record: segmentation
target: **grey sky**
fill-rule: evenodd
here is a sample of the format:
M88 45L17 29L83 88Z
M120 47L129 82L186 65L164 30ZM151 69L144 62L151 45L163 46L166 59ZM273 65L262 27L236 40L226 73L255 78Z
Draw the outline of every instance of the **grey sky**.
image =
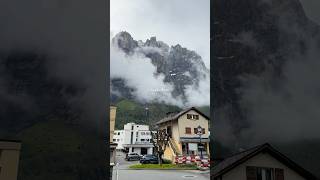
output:
M134 39L144 41L152 36L156 36L158 40L160 40L170 45L181 44L182 46L195 51L200 55L201 55L207 67L210 68L210 0L111 0L110 14L111 13L110 19L111 33L116 33L120 31L127 31L132 35Z

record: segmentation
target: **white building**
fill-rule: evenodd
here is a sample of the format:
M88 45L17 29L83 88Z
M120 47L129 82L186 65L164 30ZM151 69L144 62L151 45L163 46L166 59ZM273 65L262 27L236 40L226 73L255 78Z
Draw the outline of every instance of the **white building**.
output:
M123 130L115 130L114 133L113 138L113 142L117 143L117 145L116 149L119 150L124 150L124 147L123 146L125 137L124 134L125 131Z
M133 152L143 155L146 154L152 154L153 152L153 145L151 141L151 136L150 132L149 127L148 125L140 125L133 123L128 123L124 125L124 129L122 130L115 130L114 134L113 141L118 144L117 147L118 150L124 150L130 153Z

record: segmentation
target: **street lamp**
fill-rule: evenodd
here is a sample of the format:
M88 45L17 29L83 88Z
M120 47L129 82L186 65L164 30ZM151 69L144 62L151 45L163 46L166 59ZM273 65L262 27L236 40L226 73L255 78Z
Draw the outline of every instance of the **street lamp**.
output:
M200 151L200 159L203 159L202 148L201 137L203 132L203 128L199 125L197 128L197 135L199 135L200 141L200 149L199 147Z

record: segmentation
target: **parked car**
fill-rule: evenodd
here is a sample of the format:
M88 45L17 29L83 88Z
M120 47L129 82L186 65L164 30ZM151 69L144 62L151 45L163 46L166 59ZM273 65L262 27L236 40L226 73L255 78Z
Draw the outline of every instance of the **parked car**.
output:
M129 161L134 160L140 160L141 156L137 153L130 153L126 154L125 160Z
M143 164L157 164L158 162L158 157L156 155L148 154L150 155L145 155L140 159L140 163Z

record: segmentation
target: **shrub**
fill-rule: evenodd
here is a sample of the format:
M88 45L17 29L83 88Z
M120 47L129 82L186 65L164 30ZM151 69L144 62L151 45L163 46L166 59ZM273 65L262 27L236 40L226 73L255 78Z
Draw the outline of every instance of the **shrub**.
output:
M163 159L163 164L172 164L172 161L167 159Z

